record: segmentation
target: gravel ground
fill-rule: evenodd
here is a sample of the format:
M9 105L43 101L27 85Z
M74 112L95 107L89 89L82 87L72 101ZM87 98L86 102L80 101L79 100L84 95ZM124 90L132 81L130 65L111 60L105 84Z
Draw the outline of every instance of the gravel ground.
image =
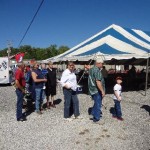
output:
M70 122L66 122L63 118L63 98L62 91L59 91L55 99L62 99L56 102L60 102L56 107L46 111L40 116L34 112L29 115L26 122L17 122L15 116L16 95L12 86L1 86L0 89L0 150L41 150L39 149L48 150L113 150L150 150L150 99L149 97L150 93L150 88L147 92L147 96L143 96L144 91L124 92L123 95L122 108L123 116L125 120L122 122L112 118L110 113L112 109L113 105L112 94L108 94L104 99L104 104L107 108L102 108L103 112L103 116L101 124L95 124L89 119L88 110L93 104L93 102L88 95L83 94L79 94L80 109L81 115L84 119L76 119Z

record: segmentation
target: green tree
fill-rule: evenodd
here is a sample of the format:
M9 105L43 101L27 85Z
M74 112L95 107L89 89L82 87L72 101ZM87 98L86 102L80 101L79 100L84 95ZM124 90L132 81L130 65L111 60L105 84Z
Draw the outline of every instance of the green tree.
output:
M60 46L58 50L58 54L61 54L67 51L68 49L69 51L69 47L65 46Z
M35 58L37 60L42 60L53 57L62 53L68 50L70 48L66 46L60 46L58 49L57 45L53 44L54 45L51 45L47 48L38 48L32 47L29 45L25 45L21 46L18 48L13 48L12 46L11 50L11 54L9 55L14 55L21 52L25 52L25 56L24 59L31 59ZM0 57L3 57L8 55L7 52L7 48L6 48L0 51Z
M53 57L57 55L58 53L57 46L56 45L52 45L47 48L46 49L46 53L45 53L47 56L47 58Z

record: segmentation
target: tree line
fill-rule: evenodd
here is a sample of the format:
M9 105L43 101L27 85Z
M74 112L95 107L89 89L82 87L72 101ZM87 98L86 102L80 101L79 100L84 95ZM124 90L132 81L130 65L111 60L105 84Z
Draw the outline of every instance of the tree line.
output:
M13 55L18 54L16 53L24 52L25 54L24 59L33 59L33 58L37 60L43 60L48 58L53 57L57 55L61 54L70 49L68 48L70 47L64 46L57 47L57 45L50 45L49 47L45 48L38 48L32 47L29 45L25 45L23 46L18 47L20 48L15 48L11 47L11 51L10 56ZM2 50L0 50L0 57L3 57L8 55L7 52L8 49L6 48Z

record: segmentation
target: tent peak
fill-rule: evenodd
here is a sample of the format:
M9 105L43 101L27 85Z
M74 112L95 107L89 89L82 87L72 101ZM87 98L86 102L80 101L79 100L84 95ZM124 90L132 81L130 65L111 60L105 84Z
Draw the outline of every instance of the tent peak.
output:
M112 24L106 28L111 28L120 27L120 26L115 24Z

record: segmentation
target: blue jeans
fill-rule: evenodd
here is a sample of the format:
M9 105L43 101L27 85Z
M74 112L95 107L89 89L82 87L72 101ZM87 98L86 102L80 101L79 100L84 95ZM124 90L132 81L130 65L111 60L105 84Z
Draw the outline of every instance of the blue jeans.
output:
M94 101L94 105L92 109L93 120L98 121L100 120L101 114L101 110L102 100L102 96L100 92L97 93L93 95L92 96L92 97Z
M114 104L115 112L116 113L112 115L115 116L119 118L122 117L122 113L121 108L120 101L114 99L115 106Z
M73 102L73 112L75 117L79 116L80 115L79 110L79 103L78 98L76 92L76 91L69 90L67 89L63 89L64 97L64 101L65 99L64 104L64 118L69 118L70 117L70 113L71 101Z
M36 88L35 91L35 107L36 111L40 111L41 104L42 104L45 96L44 91L42 88Z
M17 104L16 108L17 106L16 111L16 118L18 119L22 118L22 114L23 116L22 112L23 100L24 95L21 90L20 91L17 87L16 91L17 99Z

